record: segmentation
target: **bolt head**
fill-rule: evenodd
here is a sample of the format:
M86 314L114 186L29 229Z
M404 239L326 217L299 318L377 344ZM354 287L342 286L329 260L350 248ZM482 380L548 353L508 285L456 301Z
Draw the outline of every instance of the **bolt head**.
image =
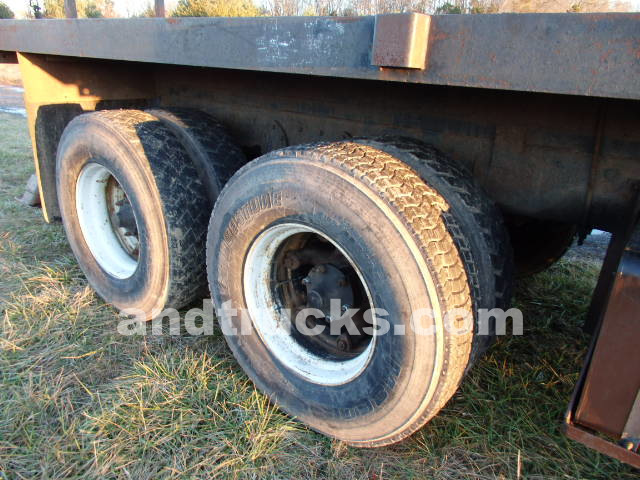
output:
M336 342L336 345L338 349L345 352L350 350L351 348L351 341L347 334L343 333L339 337Z
M307 318L305 322L306 326L310 329L312 329L317 325L316 320L314 317L311 316Z

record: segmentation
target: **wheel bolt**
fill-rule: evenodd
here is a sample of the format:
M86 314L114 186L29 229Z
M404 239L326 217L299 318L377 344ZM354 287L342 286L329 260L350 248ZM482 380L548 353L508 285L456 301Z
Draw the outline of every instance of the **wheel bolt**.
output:
M351 348L351 341L349 337L346 333L342 333L336 342L336 345L338 349L344 352L349 351Z

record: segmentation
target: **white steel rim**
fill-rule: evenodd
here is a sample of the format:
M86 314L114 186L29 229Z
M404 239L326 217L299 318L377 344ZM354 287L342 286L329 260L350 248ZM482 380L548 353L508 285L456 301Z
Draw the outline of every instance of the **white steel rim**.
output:
M303 224L288 223L273 226L261 234L254 242L246 258L243 279L246 305L252 324L271 353L285 366L310 382L325 385L338 385L346 383L359 376L369 363L375 347L376 337L375 332L366 348L355 357L343 360L335 360L324 358L310 351L294 339L290 332L290 321L278 307L270 286L273 261L279 246L288 238L299 233L314 233L324 238L333 244L349 262L356 272L366 292L370 307L374 308L370 292L359 269L342 248L324 234Z
M131 277L137 269L138 261L128 254L118 238L111 221L107 203L107 182L113 174L105 167L97 163L88 163L83 167L78 178L76 186L76 209L79 223L85 241L95 260L106 273L118 279L125 279Z

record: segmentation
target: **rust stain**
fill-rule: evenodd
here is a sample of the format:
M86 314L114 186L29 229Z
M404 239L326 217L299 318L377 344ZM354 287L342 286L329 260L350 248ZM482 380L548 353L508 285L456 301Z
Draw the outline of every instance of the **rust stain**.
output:
M176 18L168 17L170 18L166 18L167 23L174 25L180 23L180 20Z
M337 23L345 24L356 23L360 21L361 21L361 17L347 16L343 16L345 17L334 17L331 19Z
M431 25L430 40L434 42L444 40L450 39L450 35L444 31L438 30L436 26L435 26L433 22Z
M600 57L600 62L603 63L607 62L609 57L613 52L615 50L611 49L608 49L607 51L603 53Z
M595 22L597 21L619 19L627 19L640 20L640 14L636 13L594 13L590 14L584 14L580 15L586 20Z

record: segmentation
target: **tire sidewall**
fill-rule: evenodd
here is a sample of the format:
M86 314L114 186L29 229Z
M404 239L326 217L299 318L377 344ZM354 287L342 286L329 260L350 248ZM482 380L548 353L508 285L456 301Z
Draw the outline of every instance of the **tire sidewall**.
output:
M168 294L169 266L168 242L162 204L150 167L117 133L100 121L86 115L77 118L70 123L60 141L57 158L57 191L64 227L72 249L89 282L100 296L121 310L136 308L150 318L153 311L163 307ZM84 167L91 162L98 163L107 168L121 185L131 203L137 223L140 249L137 268L131 277L124 279L116 278L105 271L95 259L86 241L78 219L76 204L76 189L78 178Z
M396 214L360 182L341 170L318 165L313 159L287 158L268 155L241 170L247 181L240 192L224 190L213 213L208 240L208 274L216 308L233 299L241 305L232 305L240 312L246 308L243 280L244 261L253 241L269 227L279 223L298 223L311 226L325 234L343 249L358 267L371 294L375 308L386 309L391 331L376 338L371 361L356 378L342 385L317 385L299 376L273 356L253 327L251 335L225 335L237 359L256 384L285 410L317 430L353 443L370 442L373 437L384 438L403 428L432 396L441 370L443 336L441 315L434 315L435 335L416 335L409 323L411 313L421 309L439 309L435 287L411 236ZM392 335L395 328L404 329L405 335ZM242 329L237 316L234 321L238 331Z

